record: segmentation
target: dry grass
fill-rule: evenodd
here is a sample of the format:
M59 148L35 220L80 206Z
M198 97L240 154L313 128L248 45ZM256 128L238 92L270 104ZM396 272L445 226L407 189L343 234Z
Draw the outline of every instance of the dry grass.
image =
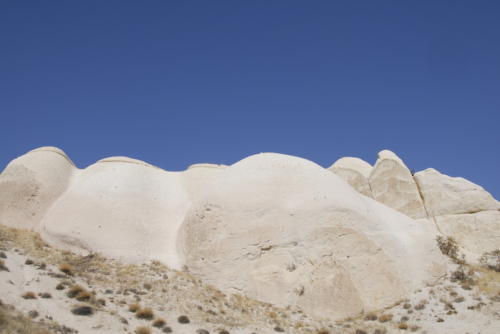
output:
M152 309L150 308L142 308L135 312L136 313L136 317L140 319L144 319L149 320L153 319L154 315L154 313Z
M80 291L75 297L76 300L81 301L90 301L93 296L90 292L86 291Z
M64 263L59 266L59 270L64 273L71 276L74 275L74 267L71 265L67 263Z
M161 328L165 326L166 325L166 321L162 318L157 318L157 320L156 318L152 324L153 327Z
M392 314L384 314L378 317L378 321L382 323L387 322L392 320L393 316Z
M67 295L69 298L73 298L80 294L81 293L86 291L82 286L78 285L72 285L68 290Z
M31 319L14 310L13 308L0 305L0 333L4 333L8 334L12 333L20 334L49 333L46 328L42 325L35 322Z
M141 306L139 304L135 303L128 306L130 307L128 308L129 312L133 312L134 313L141 309Z
M22 296L22 298L27 299L37 299L37 297L35 293L31 291L27 291L29 292L25 292Z
M136 328L135 331L136 334L151 334L151 329L148 327L141 326L141 327Z

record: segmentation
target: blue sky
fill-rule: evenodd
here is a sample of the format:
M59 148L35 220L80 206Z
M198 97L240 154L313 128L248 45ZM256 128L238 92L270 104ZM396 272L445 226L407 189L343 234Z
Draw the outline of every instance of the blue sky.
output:
M401 156L410 168L417 170L433 167L451 176L461 176L481 185L500 199L500 19L500 1L108 1L3 1L0 5L0 169L16 157L36 147L50 145L60 147L82 168L105 156L124 155L144 160L168 170L181 170L195 162L233 163L251 154L262 152L278 152L304 157L327 167L341 156L358 156L374 164L378 150L391 149Z

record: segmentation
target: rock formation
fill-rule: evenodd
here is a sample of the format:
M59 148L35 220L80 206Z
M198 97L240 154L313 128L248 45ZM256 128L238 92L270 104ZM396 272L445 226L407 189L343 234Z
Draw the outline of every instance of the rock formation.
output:
M486 251L500 249L500 214L498 202L482 188L463 179L451 178L431 169L412 175L402 160L390 151L381 151L374 167L357 158L341 158L327 170L305 159L272 153L251 156L230 166L203 164L194 165L182 172L169 172L138 160L122 157L106 158L84 169L77 169L60 149L44 147L30 152L12 161L0 176L0 224L39 231L44 240L53 246L81 253L96 252L132 263L156 259L175 269L183 269L225 292L242 293L256 299L278 305L298 305L310 314L336 319L382 308L401 299L444 273L447 262L436 246L435 237L441 233L454 238L473 261Z
M372 197L372 193L370 187L368 179L370 174L372 170L372 166L366 162L361 159L352 157L345 157L338 160L331 166L328 169L333 172L339 176L347 182L357 191L365 196Z

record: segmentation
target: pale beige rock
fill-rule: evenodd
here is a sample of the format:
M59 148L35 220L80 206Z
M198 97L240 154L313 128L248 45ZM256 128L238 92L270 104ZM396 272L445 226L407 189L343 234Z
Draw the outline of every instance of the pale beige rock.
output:
M336 175L307 160L276 154L262 154L247 158L224 170L213 185L193 203L180 230L178 240L180 256L190 272L228 293L243 293L256 299L281 305L298 305L314 315L336 319L383 307L406 296L409 292L443 273L444 261L434 241L434 224L417 222L356 192Z
M435 169L429 168L414 175L420 189L427 210L430 216L436 216L465 213L471 213L489 210L496 210L500 209L500 204L486 191L480 186L460 177L452 177L442 174Z
M52 147L40 147L10 162L0 176L0 223L14 227L30 229L37 227L43 216L52 204L66 189L76 168L72 162L62 150Z
M420 196L419 191L410 171L401 159L392 152L387 150L384 150L378 153L378 159L369 177L370 188L374 199L415 219L423 218L427 217L423 202Z
M441 216L435 218L437 224L440 230L444 235L449 236L456 240L466 253L468 261L473 263L477 262L480 256L486 252L500 249L500 211L484 211L471 214L461 214Z
M372 197L370 186L368 180L368 178L372 170L372 166L366 162L361 159L352 157L345 157L338 160L327 169L333 172L339 176L347 182L357 191L365 196Z
M175 245L177 230L190 203L188 194L183 185L182 173L168 172L137 160L118 158L112 158L103 160L76 173L70 187L53 205L50 211L46 213L40 227L43 238L53 245L77 252L85 250L99 252L103 255L122 259L129 262L135 262L153 259L160 260L174 268L180 268Z

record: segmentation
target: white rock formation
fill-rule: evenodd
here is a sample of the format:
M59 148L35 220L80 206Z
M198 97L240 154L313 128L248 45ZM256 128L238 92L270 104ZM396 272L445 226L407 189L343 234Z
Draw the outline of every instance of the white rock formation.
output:
M40 148L12 161L0 175L0 224L38 230L44 239L54 246L79 252L94 251L131 262L157 259L176 269L187 268L202 279L228 292L240 292L261 300L283 305L297 304L314 315L336 319L384 307L407 296L410 292L443 273L445 261L436 246L436 225L442 233L454 237L473 260L486 251L500 248L498 203L482 188L462 179L451 178L432 170L417 173L416 177L432 219L411 219L427 217L419 189L407 167L394 153L382 150L374 167L356 158L340 159L330 168L334 173L306 160L278 154L262 154L249 157L231 166L197 164L182 172L169 172L135 159L116 157L104 159L82 170L76 168L62 151L55 148Z
M41 219L52 204L66 189L76 168L72 162L62 150L52 147L40 147L10 162L0 176L0 223L10 226L31 229L37 226Z
M419 191L410 171L401 159L392 152L387 150L384 150L378 153L378 159L369 177L369 181L372 193L374 199L415 219L423 218L427 217L423 202L420 196Z
M425 170L415 173L414 177L420 189L427 211L430 216L437 216L458 214L465 213L473 213L481 211L496 210L500 210L500 204L486 191L480 186L460 177L452 177L442 174L433 168L429 168Z
M433 223L419 223L381 204L360 195L334 174L307 160L276 154L263 154L246 158L223 171L216 183L194 202L181 228L178 242L184 262L191 272L224 291L244 293L256 299L281 305L298 304L306 311L318 316L338 318L380 308L405 297L409 292L443 272L443 260L434 240L435 231Z
M365 196L372 197L372 195L368 179L370 174L372 170L372 166L363 160L358 158L350 157L345 157L338 160L327 169L332 171L343 179L347 182L357 191Z

